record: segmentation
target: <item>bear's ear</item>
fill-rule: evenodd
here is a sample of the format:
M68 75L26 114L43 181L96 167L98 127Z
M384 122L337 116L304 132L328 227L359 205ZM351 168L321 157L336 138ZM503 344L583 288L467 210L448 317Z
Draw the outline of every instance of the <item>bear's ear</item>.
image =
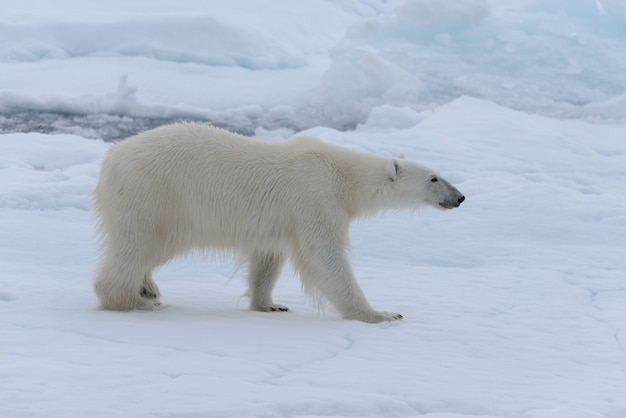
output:
M390 159L387 165L386 172L386 173L388 177L391 181L396 181L400 168L397 160L393 159Z
M398 159L404 159L405 157L403 153L401 151L398 155Z

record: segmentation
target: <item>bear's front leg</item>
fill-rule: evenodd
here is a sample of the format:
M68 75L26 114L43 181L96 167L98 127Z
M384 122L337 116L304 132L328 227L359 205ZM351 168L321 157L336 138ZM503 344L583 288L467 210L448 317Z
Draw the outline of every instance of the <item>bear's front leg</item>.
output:
M299 270L304 289L314 292L318 292L328 299L341 314L344 319L357 320L369 323L377 323L387 321L399 320L403 318L401 314L393 312L377 311L373 309L365 297L354 276L346 253L349 246L347 230L342 231L338 228L330 229L323 230L311 229L312 235L307 237L306 231L302 233L297 250L294 256L294 263Z

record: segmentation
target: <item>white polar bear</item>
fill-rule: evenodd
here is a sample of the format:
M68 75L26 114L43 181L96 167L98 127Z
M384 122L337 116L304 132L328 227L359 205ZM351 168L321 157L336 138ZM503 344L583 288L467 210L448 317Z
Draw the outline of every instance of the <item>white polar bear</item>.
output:
M414 162L383 157L330 145L309 137L296 138L282 143L265 142L201 124L186 123L166 126L131 137L111 147L103 161L99 181L94 193L94 209L99 219L100 255L93 286L103 308L115 310L154 309L159 306L159 290L152 278L152 271L177 256L196 250L215 250L236 253L248 267L250 309L260 311L287 311L286 307L273 303L272 291L285 261L290 257L298 272L305 290L328 299L344 318L372 323L401 319L399 313L376 311L371 307L357 283L349 262L349 223L355 218L390 209L413 209L425 204L447 209L458 207L465 198L459 191L435 172Z

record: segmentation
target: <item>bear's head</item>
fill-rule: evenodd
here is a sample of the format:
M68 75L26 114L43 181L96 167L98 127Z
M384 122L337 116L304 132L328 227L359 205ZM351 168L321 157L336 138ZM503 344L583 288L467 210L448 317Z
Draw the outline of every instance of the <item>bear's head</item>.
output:
M401 159L393 159L389 161L387 168L387 173L390 189L400 205L409 208L416 208L425 204L432 206L439 209L450 209L458 207L465 200L465 196L455 187L433 170L414 162Z

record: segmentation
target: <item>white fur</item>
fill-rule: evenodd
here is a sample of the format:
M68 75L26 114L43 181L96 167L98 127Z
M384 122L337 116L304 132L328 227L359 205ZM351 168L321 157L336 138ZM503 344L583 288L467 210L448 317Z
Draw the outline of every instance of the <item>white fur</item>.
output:
M159 290L152 278L152 271L177 256L196 250L216 250L236 253L247 266L251 309L261 311L288 310L272 301L272 290L284 263L289 257L298 271L305 291L325 297L336 307L344 318L372 322L401 319L398 313L376 311L370 306L355 279L348 258L350 221L357 217L392 209L413 209L425 204L455 208L462 200L462 194L433 171L410 161L392 159L337 147L309 137L298 138L282 143L264 142L205 125L188 123L161 127L127 139L111 147L103 162L99 182L94 192L94 209L98 216L101 253L93 285L104 310L155 309L159 304Z

